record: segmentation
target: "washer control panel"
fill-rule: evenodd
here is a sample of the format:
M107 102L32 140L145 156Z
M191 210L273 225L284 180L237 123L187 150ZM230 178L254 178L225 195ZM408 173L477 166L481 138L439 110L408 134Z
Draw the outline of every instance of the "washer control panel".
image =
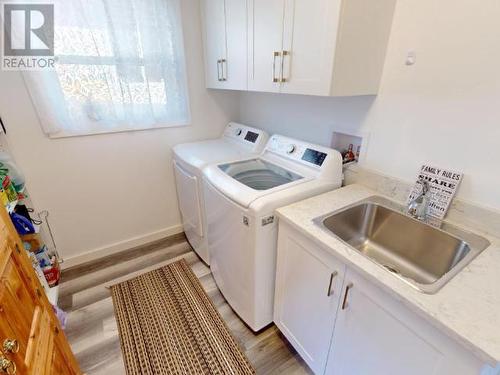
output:
M266 147L266 150L277 154L286 158L300 162L303 164L320 168L324 163L330 151L335 151L324 147L307 143L279 135L273 135L270 139Z
M302 157L302 160L309 162L318 166L321 166L325 160L327 155L325 152L322 152L311 148L307 148Z

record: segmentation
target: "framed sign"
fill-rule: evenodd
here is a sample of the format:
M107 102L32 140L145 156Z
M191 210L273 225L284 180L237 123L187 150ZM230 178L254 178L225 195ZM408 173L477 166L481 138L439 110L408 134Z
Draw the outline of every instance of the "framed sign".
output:
M420 170L413 188L409 195L408 202L410 202L421 194L422 187L419 181L421 178L428 182L430 190L430 200L428 214L429 215L442 220L445 216L448 210L452 200L455 195L464 174L458 172L432 166L428 165L423 165Z

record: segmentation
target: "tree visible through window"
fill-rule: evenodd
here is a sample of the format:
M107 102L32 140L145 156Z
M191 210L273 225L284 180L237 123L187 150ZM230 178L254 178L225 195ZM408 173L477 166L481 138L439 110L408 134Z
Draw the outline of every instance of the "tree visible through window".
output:
M55 71L33 72L26 75L26 80L46 133L54 137L140 129L155 127L183 125L189 123L189 112L187 96L183 43L178 0L55 0L55 48L56 62Z

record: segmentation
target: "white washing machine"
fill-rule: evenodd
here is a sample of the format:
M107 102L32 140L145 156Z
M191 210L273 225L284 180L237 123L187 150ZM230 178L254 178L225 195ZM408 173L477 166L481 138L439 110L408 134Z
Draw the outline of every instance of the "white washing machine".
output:
M255 332L272 322L273 314L277 238L277 220L274 215L275 209L306 198L340 187L342 180L342 157L338 151L320 146L310 144L274 134L269 141L262 155L224 163L217 163L204 168L204 190L208 229L208 245L211 256L211 269L218 286L228 302L237 313Z
M206 225L202 184L202 170L206 165L216 162L254 156L260 154L265 146L268 139L267 133L262 130L232 122L227 125L223 134L219 139L182 144L174 146L174 168L179 206L182 218L183 227L187 238L192 247L205 263L210 264L210 259L207 242Z

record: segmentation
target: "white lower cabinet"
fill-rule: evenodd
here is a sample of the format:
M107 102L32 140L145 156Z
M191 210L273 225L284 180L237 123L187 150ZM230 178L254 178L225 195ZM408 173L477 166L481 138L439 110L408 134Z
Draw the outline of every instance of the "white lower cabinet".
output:
M284 222L280 220L275 301L275 323L309 366L315 374L344 375L471 375L487 374L488 367L466 349L410 310L400 301L343 264L331 254ZM330 275L337 273L330 288Z
M280 247L278 254L274 320L276 324L315 373L322 373L325 367L341 292L345 266L333 259L326 259L319 254L310 252L312 244L304 239L300 239L289 232L280 231L279 238Z
M341 306L338 314L327 367L326 374L341 375L363 374L370 375L446 375L461 375L480 374L481 363L469 353L403 306L393 298L354 272L347 271Z

